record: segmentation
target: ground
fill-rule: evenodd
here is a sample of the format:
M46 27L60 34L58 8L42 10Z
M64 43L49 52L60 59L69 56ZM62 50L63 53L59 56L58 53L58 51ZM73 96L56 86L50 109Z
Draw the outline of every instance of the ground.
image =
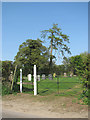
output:
M8 95L3 96L2 100L3 100L2 104L3 110L5 113L5 110L16 112L20 113L25 116L23 117L29 117L30 119L30 115L37 117L44 118L88 118L88 105L83 105L79 104L77 98L70 96L72 97L58 96L53 95L55 94L44 96L38 96L40 95L34 96L30 94L23 93L19 93L15 95L12 95L14 94ZM3 115L4 118L4 113ZM8 117L10 117L9 115Z

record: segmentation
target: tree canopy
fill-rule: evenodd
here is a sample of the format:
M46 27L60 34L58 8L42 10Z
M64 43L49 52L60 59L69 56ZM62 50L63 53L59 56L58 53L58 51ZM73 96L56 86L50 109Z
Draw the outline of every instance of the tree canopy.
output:
M2 61L2 77L6 80L8 80L9 76L11 72L12 70L13 72L14 68L13 61Z
M45 39L46 37L48 41L49 39L49 43L50 43L48 48L50 51L50 72L52 69L52 59L56 57L53 55L53 50L58 51L59 51L60 55L64 56L65 55L64 52L70 53L71 55L70 49L66 44L65 42L69 43L69 35L68 37L65 33L64 35L61 30L58 26L58 24L53 24L53 27L47 30L45 30L41 31L41 37Z
M29 39L27 40L25 41L27 42L23 42L19 47L19 51L15 57L15 63L19 64L17 65L19 66L23 68L24 68L24 73L25 75L29 73L32 73L33 68L34 64L35 66L36 64L38 69L42 69L44 66L48 64L48 57L49 57L47 48L46 47L42 45L42 41L39 39L35 40Z

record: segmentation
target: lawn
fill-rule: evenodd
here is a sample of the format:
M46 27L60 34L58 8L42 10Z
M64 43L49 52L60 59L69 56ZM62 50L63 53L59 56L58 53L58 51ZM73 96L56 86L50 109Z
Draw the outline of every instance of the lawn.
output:
M48 78L44 80L40 79L41 80L37 82L38 94L41 95L46 95L53 94L61 96L76 96L76 97L81 94L82 90L82 85L79 79L79 77L60 77L58 78L53 78L53 80L49 80ZM24 93L28 93L33 94L33 85L29 84L25 85L27 84L23 84L23 91ZM25 82L33 83L33 79L32 81L28 81L27 78L22 81ZM18 81L20 81L19 79Z

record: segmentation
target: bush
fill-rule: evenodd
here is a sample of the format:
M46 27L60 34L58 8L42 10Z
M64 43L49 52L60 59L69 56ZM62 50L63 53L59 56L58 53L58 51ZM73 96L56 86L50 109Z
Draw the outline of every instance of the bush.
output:
M5 95L13 93L12 92L10 88L10 84L12 84L8 81L2 81L2 96Z
M11 89L11 82L9 81L3 81L2 84L2 96L10 94L14 94L18 92L19 92L19 86L18 85L14 83L14 86L12 92Z

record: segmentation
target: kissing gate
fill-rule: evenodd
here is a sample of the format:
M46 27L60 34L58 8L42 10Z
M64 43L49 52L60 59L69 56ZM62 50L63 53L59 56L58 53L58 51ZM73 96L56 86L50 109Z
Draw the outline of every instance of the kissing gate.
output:
M37 84L36 71L36 65L34 65L34 95L37 95ZM20 91L22 94L22 83L23 85L22 80L22 69L20 69Z

